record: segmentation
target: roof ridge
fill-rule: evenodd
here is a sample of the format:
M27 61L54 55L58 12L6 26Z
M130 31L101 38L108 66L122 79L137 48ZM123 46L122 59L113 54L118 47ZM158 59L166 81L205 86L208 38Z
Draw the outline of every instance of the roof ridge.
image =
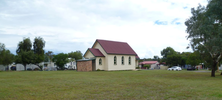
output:
M104 41L115 42L120 43L124 43L129 44L127 42L119 41L108 40L102 39L96 39L96 41L99 40L100 41Z

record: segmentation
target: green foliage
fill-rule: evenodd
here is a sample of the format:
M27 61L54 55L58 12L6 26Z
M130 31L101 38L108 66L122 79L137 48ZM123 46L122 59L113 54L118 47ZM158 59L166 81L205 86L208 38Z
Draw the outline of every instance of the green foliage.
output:
M0 43L0 52L4 50L5 50L5 45L2 43Z
M44 62L49 62L50 61L47 55L45 53L44 55Z
M5 45L1 43L0 44L0 65L8 65L13 63L14 57L14 56L9 50L5 49Z
M140 69L140 67L136 67L136 69Z
M47 51L49 52L45 53L45 57L44 61L47 62L52 62L53 57L54 55L52 51Z
M186 31L189 34L187 38L191 41L190 44L193 50L198 52L202 55L205 56L204 61L208 63L209 64L211 64L212 68L211 76L214 77L215 77L215 71L217 63L220 62L222 54L222 12L221 14L222 8L222 4L221 0L209 0L207 7L204 7L200 5L196 8L197 9L193 8L191 10L192 15L185 23L185 24L187 27Z
M43 49L45 45L45 43L43 39L44 38L38 37L37 39L37 36L34 40L33 47L33 51L32 48L32 44L30 38L24 38L22 42L21 40L19 43L16 51L17 55L15 57L15 63L20 63L24 65L26 71L26 65L29 64L36 64L42 62L44 59L44 51Z
M188 57L186 63L192 66L195 66L201 63L200 56L198 53L199 52L193 52L195 53L191 53Z
M54 62L56 62L56 64L59 68L64 69L64 66L67 62L68 64L68 54L60 53L56 55L55 55L53 59Z
M155 56L154 55L153 60L156 61L160 62L162 60L158 57L160 56Z
M165 60L166 62L167 56L176 54L177 53L173 48L169 47L167 47L167 48L162 50L161 53L161 54L163 57L162 59L164 63Z
M22 52L22 51L26 52L27 51L31 51L32 45L30 38L23 38L23 41L20 41L17 48L16 53L18 54Z
M39 67L41 71L43 67L43 66L44 65L40 65Z
M148 64L142 66L145 67L148 69L150 68L150 65Z
M82 59L82 55L81 51L77 51L73 52L73 51L69 53L68 52L68 57L73 58L76 60Z
M166 60L167 65L170 65L175 66L181 63L182 59L182 57L178 54L174 54L172 55L168 55L167 58L167 62Z
M33 45L33 51L35 55L35 59L34 63L36 64L41 62L44 61L44 49L43 49L45 46L45 40L44 42L43 38L39 37L35 37Z
M20 53L15 56L15 61L16 63L20 63L24 65L26 71L26 65L29 64L36 62L35 61L34 55L33 51L29 50L31 51L25 51L21 50Z

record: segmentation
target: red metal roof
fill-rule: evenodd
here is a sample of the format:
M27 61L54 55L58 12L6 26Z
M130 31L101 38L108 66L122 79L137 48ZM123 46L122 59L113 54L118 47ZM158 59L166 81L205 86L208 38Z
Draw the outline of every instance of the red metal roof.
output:
M115 41L103 40L97 39L96 41L100 44L107 54L119 54L132 55L136 55L137 57L138 58L139 58L134 50L125 42L119 42Z
M139 64L155 64L159 61L142 61L144 62L140 62Z
M105 57L101 52L99 49L91 48L89 48L89 49L94 56L97 57Z

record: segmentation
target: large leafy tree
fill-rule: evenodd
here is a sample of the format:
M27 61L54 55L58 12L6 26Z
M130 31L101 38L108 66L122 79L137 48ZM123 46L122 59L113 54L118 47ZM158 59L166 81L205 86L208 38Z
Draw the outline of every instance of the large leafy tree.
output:
M44 49L43 48L45 47L45 43L44 39L40 37L36 37L34 40L33 46L34 58L35 58L34 63L36 64L44 61Z
M153 60L156 61L160 62L161 58L160 60L159 56L155 56L154 55Z
M45 45L45 41L41 37L37 37L34 39L33 48L32 50L32 43L30 39L31 38L24 38L23 41L20 41L17 48L16 52L17 54L15 58L15 62L18 63L20 63L24 65L26 71L26 65L29 64L36 64L41 62L44 61L44 51L43 49Z
M198 52L193 52L195 53L191 53L188 57L186 63L192 66L195 66L203 62L201 61L200 56Z
M172 56L171 59L172 58L172 59L176 57L173 57L174 56L172 55L177 55L177 53L172 47L168 47L164 49L161 51L161 55L162 57L163 55L162 62L166 62L168 66L169 65L170 65L174 64L170 62L173 60L169 59L168 60L168 56Z
M187 27L186 32L189 34L187 38L190 40L190 44L193 50L198 52L203 55L207 56L206 59L204 58L205 61L209 63L212 67L211 76L214 77L215 77L215 72L218 62L220 62L222 54L222 9L222 1L220 0L209 0L207 7L204 7L200 5L196 8L197 9L193 8L191 10L192 15L185 23L185 24Z
M172 47L168 47L164 49L161 51L161 56L163 56L163 60L166 60L167 58L167 56L177 54L177 53Z
M73 52L73 51L69 53L68 52L68 57L73 58L76 60L82 59L82 55L81 51L77 51Z
M30 39L28 38L23 38L23 41L20 41L17 48L16 52L17 54L15 58L15 63L20 63L24 65L26 71L26 65L34 62L34 53L31 48L32 48L32 44Z
M18 54L22 52L23 51L24 52L31 51L32 45L30 38L23 38L23 41L20 41L17 48L16 53Z
M180 64L181 62L182 57L178 54L172 54L174 55L169 55L167 56L167 60L166 61L167 65L176 66Z
M64 69L64 66L67 62L68 64L68 54L60 53L56 55L54 55L53 60L55 63L56 61L56 65L61 69Z
M14 56L9 50L5 49L5 45L2 43L0 43L0 64L3 65L8 65L12 63L13 63L14 57Z
M181 55L181 60L180 65L184 67L185 67L188 56L192 53L190 52L183 52L179 55Z

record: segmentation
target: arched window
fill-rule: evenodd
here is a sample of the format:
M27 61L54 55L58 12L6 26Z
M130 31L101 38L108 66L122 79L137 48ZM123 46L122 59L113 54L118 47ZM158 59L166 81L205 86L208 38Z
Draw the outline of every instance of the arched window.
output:
M121 61L122 59L122 65L124 65L124 57L123 55Z
M114 57L114 63L116 66L117 63L117 59L115 55Z
M102 65L102 59L100 57L99 61L99 65Z
M129 65L131 65L131 57L129 57L128 62L129 60Z

